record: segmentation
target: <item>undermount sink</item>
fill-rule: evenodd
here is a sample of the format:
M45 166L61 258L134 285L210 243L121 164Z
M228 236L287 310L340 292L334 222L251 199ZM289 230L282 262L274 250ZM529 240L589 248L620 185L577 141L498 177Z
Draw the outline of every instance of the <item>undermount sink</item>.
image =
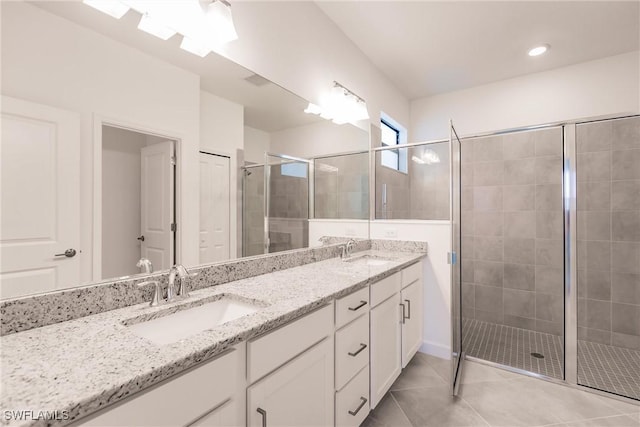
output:
M158 311L157 315L149 319L141 318L131 319L124 323L130 331L159 345L164 345L173 343L203 331L211 329L237 319L254 313L265 306L255 303L234 296L224 295L213 301L194 306L189 306L184 308L178 307L178 312L167 308L168 313Z
M377 256L369 255L361 255L363 256L354 257L346 260L346 262L362 264L373 266L381 266L387 264L393 260Z

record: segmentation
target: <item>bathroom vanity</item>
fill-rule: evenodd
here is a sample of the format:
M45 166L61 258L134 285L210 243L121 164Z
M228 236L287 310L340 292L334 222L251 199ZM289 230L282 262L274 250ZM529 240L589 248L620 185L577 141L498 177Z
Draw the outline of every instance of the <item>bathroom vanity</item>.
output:
M359 426L387 391L422 343L423 311L423 252L374 249L354 253L347 262L336 257L193 291L190 297L174 303L152 307L144 303L1 337L3 356L2 384L10 394L3 393L3 410L26 405L68 412L68 420L53 421L52 425L95 426L125 426L322 425ZM240 306L256 308L216 327L182 337L165 326L165 338L156 338L136 329L137 325L170 318L180 325L180 317L193 310L199 310L218 301L237 301ZM233 315L235 303L226 303L225 315ZM67 345L64 352L60 347L61 341ZM50 369L38 372L47 363ZM21 363L10 363L22 357Z

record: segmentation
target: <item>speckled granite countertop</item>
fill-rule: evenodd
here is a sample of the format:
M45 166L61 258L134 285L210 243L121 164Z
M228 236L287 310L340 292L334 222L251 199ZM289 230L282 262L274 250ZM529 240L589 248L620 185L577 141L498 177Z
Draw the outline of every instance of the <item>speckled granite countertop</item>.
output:
M68 411L69 421L8 421L4 415L0 421L1 425L61 425L93 412L184 370L223 351L229 347L279 326L331 301L350 293L418 261L427 254L420 252L395 252L371 250L357 253L353 257L367 254L389 258L394 260L381 266L369 266L363 263L346 263L336 258L193 291L188 299L154 308L144 303L9 335L0 338L1 373L0 380L1 390L0 405L1 411L23 410L44 411ZM138 316L149 315L181 304L198 305L193 302L221 294L227 294L264 303L265 307L257 312L172 344L159 346L131 332L123 323Z

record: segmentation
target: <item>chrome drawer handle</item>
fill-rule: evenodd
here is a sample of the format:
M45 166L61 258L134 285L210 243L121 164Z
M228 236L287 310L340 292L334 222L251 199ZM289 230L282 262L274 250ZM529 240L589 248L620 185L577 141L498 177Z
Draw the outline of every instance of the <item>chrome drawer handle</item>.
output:
M367 301L360 301L360 304L358 306L354 307L349 307L347 308L351 311L356 311L358 310L367 304Z
M257 408L257 412L261 414L262 418L262 427L267 427L267 411L261 408Z
M411 319L411 309L410 300L405 299L404 301L407 303L407 319Z
M365 399L367 398L361 397L361 402L359 406L357 407L355 411L353 411L349 410L348 413L353 416L357 415L357 414L367 402L369 400Z
M362 343L361 342L360 347L356 352L348 352L348 355L354 357L356 356L365 349L367 348L367 344Z

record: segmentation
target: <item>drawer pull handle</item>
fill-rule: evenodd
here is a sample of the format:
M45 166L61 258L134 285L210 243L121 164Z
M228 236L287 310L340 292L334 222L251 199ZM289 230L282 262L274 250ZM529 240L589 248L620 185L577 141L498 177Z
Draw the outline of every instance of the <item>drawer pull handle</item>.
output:
M261 414L262 418L262 427L267 427L267 411L261 408L257 408L257 412Z
M411 309L410 300L405 299L404 301L407 303L407 319L411 319Z
M367 402L369 400L365 399L367 398L361 397L361 402L359 406L357 407L355 411L353 411L349 410L348 413L353 416L356 416L357 414Z
M401 317L402 315L401 323L404 324L407 317L406 316L406 308L405 304L401 303L399 304L402 310L402 312Z
M367 301L360 301L360 304L358 306L354 307L349 307L347 308L351 311L356 311L358 310L367 304Z
M348 355L354 357L356 356L365 349L367 348L367 344L362 343L361 342L360 347L357 351L353 352L348 352Z

